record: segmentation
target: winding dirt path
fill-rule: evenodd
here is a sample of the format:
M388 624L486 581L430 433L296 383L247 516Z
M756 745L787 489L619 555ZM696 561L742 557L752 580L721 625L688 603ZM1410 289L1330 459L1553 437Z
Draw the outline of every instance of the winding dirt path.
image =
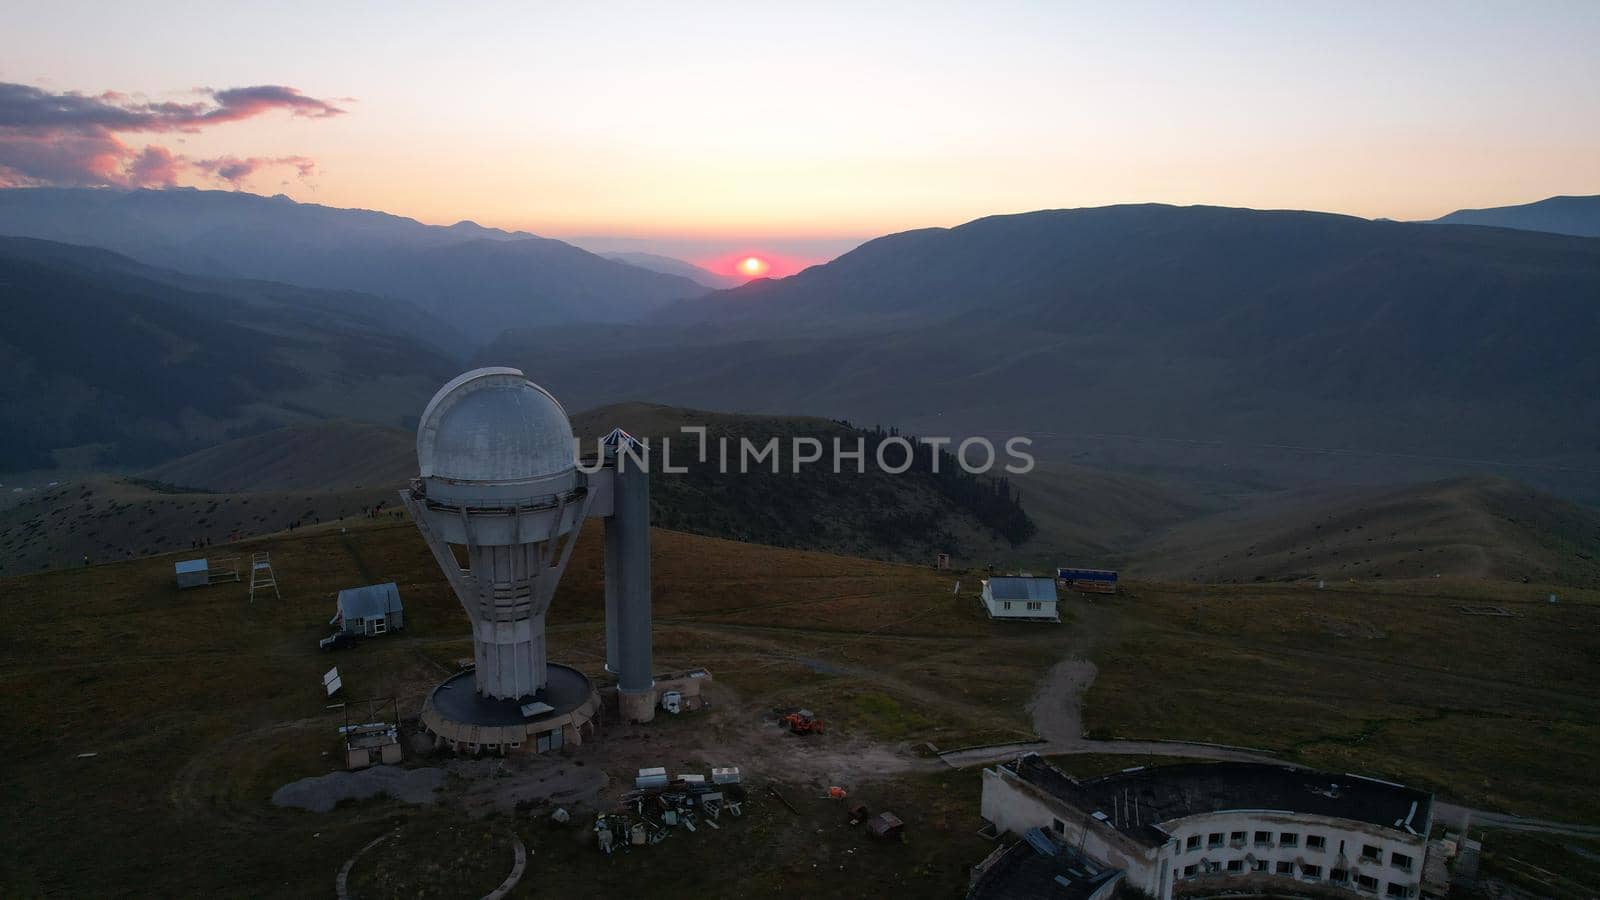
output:
M948 765L959 768L1001 761L1029 751L1050 755L1089 754L1133 755L1154 755L1215 760L1285 764L1281 760L1269 754L1244 748L1176 741L1122 740L1097 740L1084 737L1082 723L1082 697L1097 675L1097 667L1088 659L1069 657L1053 666L1040 685L1029 704L1039 741L951 751L940 755Z
M1088 659L1072 656L1054 665L1041 683L1029 706L1039 741L950 751L939 756L946 764L957 769L1008 760L1028 751L1048 755L1094 754L1123 755L1154 755L1222 761L1243 761L1299 767L1299 764L1257 750L1187 742L1135 740L1091 740L1082 735L1082 698L1097 674L1097 667ZM1541 832L1583 837L1600 837L1600 826L1566 823L1522 817L1435 801L1435 820L1463 829L1469 824L1512 831Z

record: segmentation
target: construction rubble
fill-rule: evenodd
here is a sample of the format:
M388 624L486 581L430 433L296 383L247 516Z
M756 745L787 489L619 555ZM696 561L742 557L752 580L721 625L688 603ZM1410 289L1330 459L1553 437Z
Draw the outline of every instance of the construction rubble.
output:
M747 796L738 767L714 768L709 779L705 774L682 774L670 779L665 768L641 768L635 780L635 788L621 796L615 811L598 816L593 827L599 849L608 855L619 849L629 853L633 847L660 843L680 827L692 833L703 827L718 829L722 814L740 817Z

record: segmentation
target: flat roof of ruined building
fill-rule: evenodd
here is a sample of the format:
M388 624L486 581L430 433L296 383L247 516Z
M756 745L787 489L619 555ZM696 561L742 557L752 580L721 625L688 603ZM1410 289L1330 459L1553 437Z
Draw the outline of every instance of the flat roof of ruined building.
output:
M1266 764L1244 763L1195 763L1133 769L1085 780L1073 779L1036 754L1028 754L1005 766L1023 779L1090 815L1104 813L1106 825L1151 846L1161 846L1168 838L1155 824L1190 816L1232 810L1265 810L1332 817L1370 824L1403 833L1422 834L1429 820L1433 795L1424 791L1360 776ZM1412 832L1405 831L1408 818ZM1133 809L1124 813L1124 803Z
M1075 848L1062 843L1042 830L1032 828L1030 836L1016 842L990 864L974 882L966 895L968 900L1086 900L1121 874L1120 870L1107 867L1078 853Z

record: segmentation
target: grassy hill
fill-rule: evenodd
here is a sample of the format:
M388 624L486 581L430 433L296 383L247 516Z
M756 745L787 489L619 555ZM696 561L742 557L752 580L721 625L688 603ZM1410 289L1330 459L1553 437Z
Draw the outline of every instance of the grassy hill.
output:
M1097 733L1265 744L1298 761L1428 785L1444 798L1525 814L1590 821L1597 810L1592 638L1600 594L1584 592L1552 607L1537 586L1427 581L1405 590L1361 584L1324 592L1293 585L1195 586L1130 583L1123 598L1068 598L1065 627L989 622L943 572L655 530L653 536L656 662L663 668L704 664L715 673L712 711L635 728L615 724L569 757L521 758L479 769L408 748L405 767L453 765L442 804L419 808L380 796L317 814L270 805L278 786L339 769L341 710L326 708L320 673L337 663L352 697L394 697L406 716L470 648L467 622L411 523L361 520L344 533L328 525L242 544L272 553L284 599L247 604L242 584L179 592L172 583L172 555L0 580L0 682L10 700L0 748L0 895L305 897L326 894L344 861L374 838L396 832L401 847L369 858L410 897L435 870L477 857L455 849L515 833L542 864L511 896L626 892L647 881L655 897L767 896L803 881L807 897L954 896L992 844L979 837L979 774L915 757L922 741L945 747L1028 736L1027 700L1056 659L1083 653L1099 667L1086 714ZM754 790L744 818L645 851L607 859L582 840L586 807L567 828L546 823L554 802L522 810L498 801L586 771L603 773L605 805L644 764L688 770L732 762L759 788L774 782L799 812ZM549 617L551 656L603 678L599 533L593 527L581 538ZM393 578L406 602L408 628L333 657L316 650L339 588ZM878 844L844 824L838 803L819 798L831 783L909 823L905 844ZM801 740L759 724L774 706L805 705L827 718L829 733ZM1459 607L1478 602L1511 606L1512 618L1463 615ZM463 874L492 885L510 862L496 856L494 869ZM451 841L407 840L419 829Z
M1562 603L1545 602L1552 585L1443 578L1401 583L1388 579L1332 583L1326 591L1311 585L1266 584L1210 586L1134 583L1116 603L1093 659L1100 671L1086 698L1084 727L1093 735L1110 738L1170 738L1256 747L1329 771L1369 773L1436 791L1440 799L1532 816L1594 824L1600 813L1600 700L1590 688L1596 664L1594 634L1600 626L1600 591L1562 588Z
M45 895L227 895L302 897L326 893L341 862L374 837L407 822L534 828L521 836L545 867L513 896L623 892L646 876L635 867L616 866L577 840L580 825L546 832L541 820L473 800L417 809L380 798L318 814L272 807L266 800L283 783L340 769L336 731L342 712L327 710L318 679L330 664L341 667L350 696L396 696L407 716L470 646L468 624L411 523L363 523L346 534L324 527L245 545L272 552L284 600L246 604L242 584L179 593L172 585L170 556L0 581L1 684L27 705L9 704L0 775L0 893L12 898ZM655 538L656 659L661 666L706 665L717 675L715 711L644 730L611 724L612 738L488 782L461 775L495 793L549 779L578 762L615 776L653 756L677 770L709 754L744 765L754 785L776 782L804 814L798 821L774 801L753 796L744 818L653 858L660 874L649 876L658 896L708 895L702 872L716 866L725 889L766 893L805 868L816 896L857 896L863 887L945 895L964 883L967 867L989 847L966 823L976 790L948 791L958 773L936 775L902 761L885 771L870 795L922 823L924 839L875 856L860 829L837 828L838 805L811 798L810 777L776 760L798 747L756 723L771 705L801 703L828 709L836 732L806 746L811 755L845 758L872 735L912 727L917 735L955 742L1026 728L1021 707L965 716L900 712L903 701L872 684L812 670L804 660L837 655L842 639L875 656L902 645L956 652L988 625L966 599L950 597L948 578L922 569L656 531ZM552 657L577 664L599 677L601 588L598 528L591 528L579 544L550 617ZM392 577L407 603L407 630L332 658L317 650L338 588ZM831 602L841 605L832 632L773 637L740 621L753 608L791 609L795 621ZM1045 659L1025 634L1018 651L984 669L1026 683ZM811 863L848 854L863 859L850 873L813 873ZM899 640L872 636L885 615L907 621ZM408 751L408 766L446 763ZM406 864L394 870L414 878L423 870Z
M338 421L293 426L229 441L162 464L141 473L142 478L214 492L246 492L341 489L366 487L398 489L416 474L415 437L412 431L347 421Z
M1004 561L1029 541L1036 529L1023 507L997 495L998 481L949 476L955 461L945 461L946 475L935 476L926 465L895 477L878 471L833 473L825 464L790 472L788 439L813 436L830 446L836 436L847 446L875 436L838 422L798 417L742 416L640 404L625 404L577 414L572 421L588 455L596 439L618 426L655 443L667 435L672 440L672 466L689 468L685 474L661 472L661 456L653 459L652 521L660 527L757 543L931 564L936 553L949 552L966 562ZM11 572L78 564L86 553L92 559L118 559L188 547L198 539L221 543L231 535L259 535L302 524L358 517L379 503L393 510L396 491L416 473L414 438L409 431L341 421L289 427L229 441L149 469L134 479L102 475L63 484L0 510L0 554ZM704 464L695 459L697 440L677 429L690 424L707 426L713 449L721 436L732 440L734 473L720 476L714 449ZM737 460L740 437L761 444L776 436L782 445L781 471L773 473L768 462L740 475Z
M96 476L45 490L22 502L0 510L0 573L8 574L81 565L84 558L97 562L123 560L210 544L192 555L232 556L240 552L230 542L237 537L280 532L293 526L356 520L377 504L397 505L393 488L386 487L222 493L200 492L192 488L118 476Z
M1309 492L1265 499L1246 508L1190 521L1136 552L1127 569L1136 577L1213 582L1430 578L1436 575L1600 587L1600 513L1502 479L1472 478L1394 488Z
M659 448L662 437L671 439L672 466L688 468L683 474L661 473L652 478L652 518L661 527L772 545L931 564L937 552L949 552L969 562L994 560L1028 541L1038 530L1024 508L996 493L1005 486L994 477L972 478L955 474L955 460L945 459L941 474L933 473L926 451L911 472L889 475L869 463L861 474L846 460L840 473L832 472L832 447L836 438L846 450L865 440L868 456L884 434L820 418L737 415L629 402L575 415L574 433L591 439L619 426ZM771 461L740 470L741 438L761 446L774 437L780 441L775 473ZM814 438L824 446L824 459L792 471L791 439ZM706 461L699 460L698 436L679 432L682 426L703 426L708 430ZM730 474L720 474L719 447L727 440Z
M1206 582L1230 582L1461 577L1600 586L1600 514L1513 482L1477 477L1396 487L1223 495L1046 460L1034 472L1010 479L1032 531L1015 544L1003 529L1018 525L1013 507L992 503L992 481L953 485L922 470L901 475L832 473L825 464L792 474L785 455L778 474L763 466L738 474L737 440L814 436L828 445L837 436L849 446L862 431L821 418L739 415L631 402L580 413L572 418L586 454L614 426L651 439L659 455L662 436L672 439L672 464L685 474L657 472L652 483L652 519L659 527L756 543L926 564L939 552L952 552L959 566L1049 570L1058 565L1120 566L1135 577ZM416 473L411 432L344 421L284 428L231 441L145 471L136 479L100 475L65 483L0 508L0 558L11 572L144 555L310 523L360 517L380 503L392 513L395 491ZM734 473L716 474L717 438L730 438ZM708 428L709 461L697 462L698 439L679 427L702 425Z

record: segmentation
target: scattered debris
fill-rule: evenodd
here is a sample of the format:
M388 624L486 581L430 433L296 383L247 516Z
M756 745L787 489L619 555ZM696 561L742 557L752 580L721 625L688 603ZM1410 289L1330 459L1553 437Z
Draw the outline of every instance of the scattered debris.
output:
M845 799L847 795L847 791L843 788L839 786L830 786L825 799L841 800Z
M799 815L799 811L796 807L780 794L774 785L770 784L767 787L767 792L773 797L778 800L795 815Z
M881 839L900 839L903 833L904 823L894 814L886 811L879 814L868 821L867 826L869 832L875 837Z
M710 783L703 774L686 773L670 779L663 767L640 769L635 789L622 795L618 802L618 811L600 815L594 827L599 848L608 854L618 846L617 835L626 835L621 845L625 853L633 846L659 843L670 835L672 829L680 826L692 834L700 824L720 829L716 822L724 811L736 817L742 816L742 806L747 797L745 789L736 782ZM717 770L725 779L730 771L737 780L738 767L725 767Z
M866 804L858 802L851 805L849 809L849 825L854 826L859 825L869 817L869 810Z
M567 810L563 807L558 807L551 816L552 821L558 824L564 824L570 821L571 817Z
M81 759L92 758L98 756L98 752L84 752L76 755L76 758Z

